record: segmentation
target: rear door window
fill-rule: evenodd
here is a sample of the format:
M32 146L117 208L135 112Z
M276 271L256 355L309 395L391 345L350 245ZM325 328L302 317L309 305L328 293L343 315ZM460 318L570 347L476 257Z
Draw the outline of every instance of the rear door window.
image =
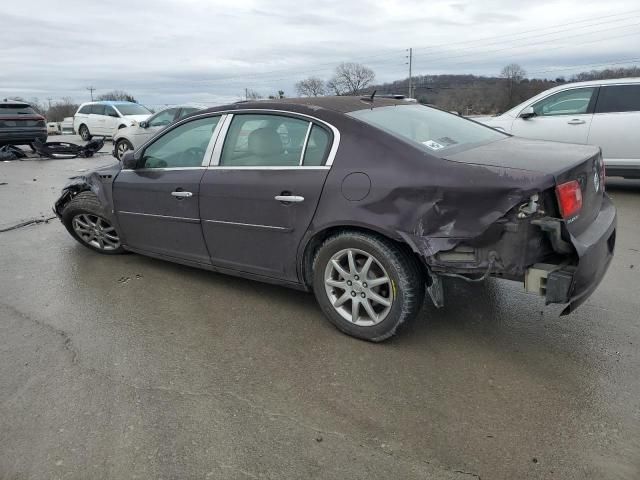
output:
M108 105L104 106L104 115L111 116L109 117L114 117L118 118L119 116L115 109L111 106Z
M91 106L91 111L90 113L98 115L104 115L105 111L105 106L100 104L95 104Z
M636 112L640 111L640 84L635 85L620 85L604 86L600 87L595 113L631 112Z
M225 140L219 165L226 166L300 166L304 144L310 124L310 122L294 118L277 115L243 114L234 115Z

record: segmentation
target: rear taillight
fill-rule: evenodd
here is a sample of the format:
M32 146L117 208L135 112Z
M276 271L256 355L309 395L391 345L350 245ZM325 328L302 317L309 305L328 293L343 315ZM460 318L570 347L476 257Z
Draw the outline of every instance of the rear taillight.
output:
M560 212L563 218L570 218L577 214L582 209L582 194L579 182L576 179L568 182L561 184L556 187L556 191Z

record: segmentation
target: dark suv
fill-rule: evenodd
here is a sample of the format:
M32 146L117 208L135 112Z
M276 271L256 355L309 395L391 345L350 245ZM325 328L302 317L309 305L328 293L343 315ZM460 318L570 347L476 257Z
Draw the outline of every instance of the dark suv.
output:
M47 132L45 119L42 115L38 114L32 106L24 102L18 101L5 100L0 102L0 146L9 144L18 145L31 145L37 138L46 141L47 137Z

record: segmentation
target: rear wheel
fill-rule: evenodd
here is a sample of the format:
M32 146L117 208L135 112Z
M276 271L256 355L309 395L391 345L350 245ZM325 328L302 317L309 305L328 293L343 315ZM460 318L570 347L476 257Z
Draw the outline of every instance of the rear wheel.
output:
M122 156L128 151L133 149L132 145L129 141L124 139L121 139L116 142L115 153L116 153L116 157L118 160L122 160Z
M83 124L83 125L80 126L79 131L80 137L81 135L82 140L87 141L91 140L92 137L87 126Z
M327 317L341 331L358 338L378 342L393 336L401 325L415 317L421 308L424 296L424 280L421 269L413 255L387 239L377 235L345 231L327 239L319 249L313 263L313 287L316 298Z
M72 199L65 207L62 213L62 219L63 223L72 236L80 243L88 248L103 254L119 254L125 252L121 244L119 233L104 213L104 209L93 192L81 192Z

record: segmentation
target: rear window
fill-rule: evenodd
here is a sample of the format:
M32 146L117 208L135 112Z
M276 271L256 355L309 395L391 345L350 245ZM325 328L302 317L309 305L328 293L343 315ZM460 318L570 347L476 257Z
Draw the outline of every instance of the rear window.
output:
M487 127L446 112L420 105L399 105L355 111L348 115L394 135L436 156L446 153L451 153L464 150L506 138L507 135Z
M29 105L25 104L12 104L4 103L0 105L0 115L12 115L29 114L29 115L38 113Z
M119 104L115 106L120 113L125 116L128 115L149 115L152 113L148 109L141 105L137 104Z
M613 86L601 86L598 98L595 113L629 112L630 111L640 111L640 85L617 85Z

